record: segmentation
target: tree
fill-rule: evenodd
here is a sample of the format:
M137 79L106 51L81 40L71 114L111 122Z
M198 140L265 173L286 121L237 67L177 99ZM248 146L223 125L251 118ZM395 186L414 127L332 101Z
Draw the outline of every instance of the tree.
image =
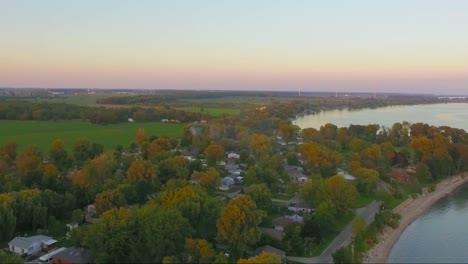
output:
M215 256L215 252L212 247L206 240L202 239L186 239L185 242L185 251L187 255L187 262L190 263L212 263Z
M290 165L296 165L294 166L300 165L299 159L298 159L297 155L293 152L288 152L286 155L287 164Z
M16 218L13 212L12 208L8 208L0 205L0 226L3 226L0 230L0 240L6 240L11 238L15 230L16 226ZM0 261L2 264L3 262Z
M358 188L362 191L366 193L370 193L374 191L377 186L379 179L379 175L378 171L371 169L363 168L359 168L356 170L356 174L358 177Z
M58 168L63 169L67 166L68 160L68 154L65 148L64 141L60 139L55 139L52 143L50 148L49 153L51 160Z
M262 253L256 256L252 257L248 259L241 259L236 263L239 264L279 264L283 263L280 257L274 253L262 252Z
M221 180L221 178L219 172L214 167L210 167L207 171L203 172L203 173L196 171L192 174L192 178L200 180L199 181L199 183L201 187L205 189L208 193L214 193L217 189L220 184Z
M315 214L319 226L325 230L329 231L333 231L334 230L336 226L336 222L337 210L333 202L326 200L320 203L316 209Z
M91 248L93 249L93 255L95 263L130 263L135 262L134 255L142 252L135 251L134 246L143 238L136 232L140 227L137 225L138 221L137 216L132 210L122 208L118 209L114 209L104 212L98 222L91 227L90 235L85 243ZM162 257L158 260L162 260Z
M205 149L204 154L208 164L214 166L219 161L224 160L225 156L225 153L223 147L219 145L215 144L211 144Z
M7 167L8 167L12 166L15 161L17 153L17 144L14 142L8 142L3 145L0 146L0 161L6 162L5 163Z
M98 156L103 152L103 146L100 144L94 143L89 140L90 139L83 138L81 138L76 140L73 146L73 155L76 163L81 166L82 165L89 159L93 159Z
M20 256L12 254L9 254L2 251L0 251L0 263L18 264L20 264L24 263L24 261Z
M227 242L233 247L235 254L242 254L247 245L252 245L257 242L260 238L261 233L258 227L262 220L264 213L256 208L255 202L250 197L243 195L241 195L230 201L224 209L222 210L221 215L217 222L217 235L216 239L221 242Z
M311 171L320 172L326 176L333 175L337 166L341 160L341 156L338 152L334 151L322 146L315 143L306 143L299 146L299 151L307 163L308 167L313 170Z
M312 142L310 141L320 142L322 138L321 134L320 133L317 129L313 128L306 128L301 131L302 138L303 137L304 142Z
M142 233L141 240L134 245L135 250L135 254L131 262L148 263L161 262L165 256L176 256L183 252L186 237L190 237L193 231L188 220L182 216L180 212L173 208L163 208L155 204L150 204L145 206L140 213L141 225L136 229L141 229Z
M163 185L165 183L171 179L188 179L190 170L189 169L189 163L187 159L179 156L168 158L162 161L158 165L158 169L159 173L158 173L160 181Z
M260 158L267 156L271 153L272 149L271 141L270 140L266 135L260 134L253 134L250 140L250 146L249 144L251 154L256 158Z
M131 163L131 164L127 171L127 179L131 182L145 181L149 183L151 183L155 181L156 177L156 171L151 162L150 161L136 160Z
M257 208L261 209L268 212L272 205L272 195L270 189L266 186L268 185L261 183L263 184L254 184L250 185L246 193L256 204Z
M177 180L170 180L162 189L156 200L163 208L173 208L180 212L184 218L188 219L195 232L196 237L210 240L214 238L216 229L212 228L215 226L220 214L222 205L222 201L216 197L207 195L199 186L193 185L186 181Z
M364 219L360 217L358 217L353 223L353 233L355 237L358 237L362 235L365 230L365 229L367 225Z
M135 138L135 142L139 145L141 146L147 139L146 134L144 129L140 128L139 128L136 133Z
M427 158L432 154L433 148L433 143L431 140L424 136L420 136L411 139L410 146L414 149L418 156L418 159L421 160L425 158Z
M325 201L330 202L335 206L338 213L345 213L348 209L353 208L356 204L357 199L358 195L357 191L353 184L350 183L338 175L332 177L325 180L323 179L314 179L305 183L304 184L301 193L302 198L307 202L311 204L319 204Z
M36 146L28 146L25 150L16 157L16 165L26 185L31 185L29 184L37 183L41 176L43 171L43 159L42 155L39 150Z

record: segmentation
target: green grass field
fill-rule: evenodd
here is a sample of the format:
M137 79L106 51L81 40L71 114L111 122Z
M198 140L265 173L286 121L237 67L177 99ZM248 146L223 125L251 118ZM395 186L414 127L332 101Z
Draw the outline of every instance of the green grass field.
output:
M195 107L183 107L177 108L188 112L202 113L203 112L207 113L212 116L216 117L224 115L224 114L229 115L237 115L240 113L240 109L230 108L226 108L206 107L199 107L193 106Z
M49 121L27 121L5 120L0 120L0 145L10 141L14 141L18 144L18 148L21 149L29 145L37 145L42 151L47 152L53 140L59 138L64 140L67 149L71 149L76 138L87 138L104 146L106 151L112 149L119 144L126 147L134 141L136 131L140 128L145 129L146 135L149 137L153 135L158 136L171 136L179 138L181 137L184 124L165 124L157 122L147 123L125 123L102 126L98 125L93 125L86 121L75 120L59 121L55 122Z

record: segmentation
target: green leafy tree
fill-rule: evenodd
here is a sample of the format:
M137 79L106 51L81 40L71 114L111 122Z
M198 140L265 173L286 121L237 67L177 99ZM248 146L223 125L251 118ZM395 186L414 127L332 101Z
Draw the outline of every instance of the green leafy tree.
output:
M267 211L269 211L272 205L272 195L270 189L268 188L266 184L254 184L250 185L246 193L256 204L257 208Z

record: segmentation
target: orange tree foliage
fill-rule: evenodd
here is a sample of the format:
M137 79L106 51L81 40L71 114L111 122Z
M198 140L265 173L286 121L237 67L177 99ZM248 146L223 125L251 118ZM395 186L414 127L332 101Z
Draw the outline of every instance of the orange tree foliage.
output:
M200 186L210 193L214 193L214 192L220 184L221 180L219 172L214 167L210 167L207 171L203 172L194 171L193 175L192 173L192 178L194 179L198 179L199 181Z
M255 158L261 158L269 155L272 151L272 145L270 140L266 135L260 134L253 134L250 140L250 145L249 145L251 153L252 154L253 154Z
M173 138L163 137L154 140L148 144L147 143L146 149L146 153L148 157L148 159L154 162L156 162L160 160L164 157L167 152L177 145L177 141Z
M219 161L224 160L225 156L224 149L223 147L217 144L211 144L205 149L204 154L206 159L209 165L216 165L216 162Z
M114 161L111 154L104 154L97 157L92 160L88 161L82 169L72 177L72 183L77 186L86 190L86 194L90 197L94 197L95 195L103 190L105 181L112 178L114 175Z
M212 247L210 243L206 240L202 239L186 239L185 242L185 249L187 256L187 262L190 263L212 263L215 256L215 252Z
M320 172L323 174L332 174L337 166L341 160L341 155L337 152L315 143L306 143L299 146L299 150L302 156L305 160L309 168L316 172Z
M221 215L217 222L217 235L216 239L221 242L225 242L233 246L235 253L239 254L239 253L243 252L246 246L255 244L260 238L261 233L258 226L261 222L265 212L257 209L254 201L249 197L245 195L241 195L231 200L223 210L222 209Z
M43 158L40 152L37 147L33 146L28 146L25 150L16 157L16 165L20 173L24 178L23 178L28 185L36 182L37 180L36 178L42 174L43 170Z
M135 142L139 145L143 144L147 139L146 134L144 129L140 128L139 128L136 133L135 138Z
M127 179L131 182L145 181L149 182L153 182L156 178L156 171L151 162L150 161L136 160L131 163L131 164L127 171Z
M279 264L283 263L281 259L278 255L272 253L264 252L256 256L246 259L239 259L237 263L238 264Z
M17 152L17 144L14 142L9 142L5 144L0 146L0 161L5 163L5 166L12 166L16 158Z

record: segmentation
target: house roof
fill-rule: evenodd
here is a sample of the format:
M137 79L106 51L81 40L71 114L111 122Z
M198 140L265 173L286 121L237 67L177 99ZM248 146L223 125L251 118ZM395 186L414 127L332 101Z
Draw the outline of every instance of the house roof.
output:
M75 247L71 247L53 256L53 259L59 259L67 261L65 262L76 263L89 263L90 261L90 251L85 249Z
M260 247L256 250L256 255L258 255L264 252L271 253L278 255L281 257L284 257L286 253L286 252L268 245Z
M279 217L277 218L276 218L272 220L272 224L275 226L281 226L286 227L293 223L294 222L290 219L285 217Z
M283 240L286 235L287 234L283 231L278 230L271 228L261 228L262 233L268 236L273 239L278 240Z
M43 235L35 235L37 236L25 237L17 237L8 243L8 245L20 248L28 249L32 244L37 243L41 243L45 241L51 240L51 238Z

